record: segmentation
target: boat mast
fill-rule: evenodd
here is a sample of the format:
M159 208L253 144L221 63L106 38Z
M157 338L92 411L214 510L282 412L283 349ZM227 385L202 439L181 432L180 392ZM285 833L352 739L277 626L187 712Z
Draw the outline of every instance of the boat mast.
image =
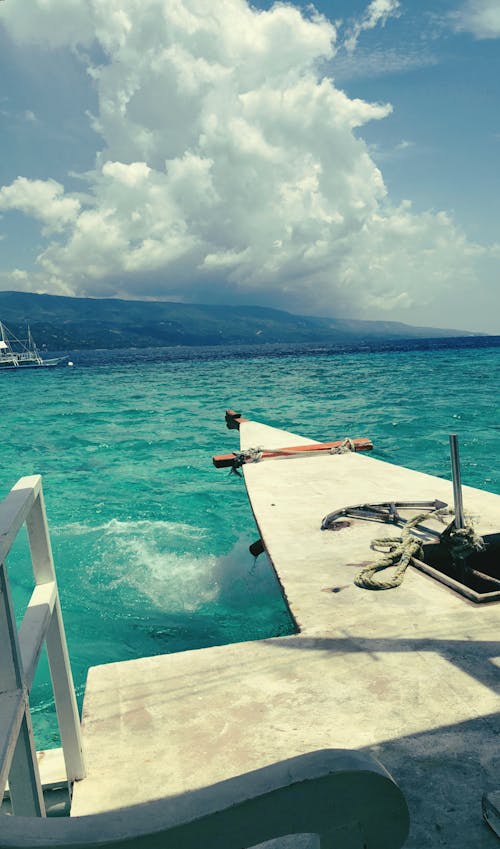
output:
M38 352L36 344L34 340L31 331L29 323L27 326L27 342L29 351L35 354L36 355L38 355Z
M0 353L3 366L7 366L18 367L19 363L18 358L13 351L9 337L7 333L7 329L1 321L0 324L0 331L1 335L0 346Z

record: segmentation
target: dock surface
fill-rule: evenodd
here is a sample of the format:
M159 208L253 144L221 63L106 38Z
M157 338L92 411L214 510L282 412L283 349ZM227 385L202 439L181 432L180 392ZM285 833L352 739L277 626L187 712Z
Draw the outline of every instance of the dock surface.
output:
M411 566L400 588L374 593L352 584L358 566L374 557L369 544L375 536L400 533L398 528L361 520L339 532L320 531L321 519L333 510L350 504L399 500L453 500L450 482L361 455L349 453L272 459L243 466L252 509L298 630L294 635L93 667L89 672L83 711L83 733L88 775L75 785L71 815L96 813L195 789L315 749L346 747L371 752L387 767L405 794L413 820L407 848L494 849L499 841L481 818L481 796L500 785L500 684L499 603L474 604ZM477 517L477 531L486 534L499 531L500 497L464 486L465 510ZM307 444L313 441L250 421L240 426L241 448Z

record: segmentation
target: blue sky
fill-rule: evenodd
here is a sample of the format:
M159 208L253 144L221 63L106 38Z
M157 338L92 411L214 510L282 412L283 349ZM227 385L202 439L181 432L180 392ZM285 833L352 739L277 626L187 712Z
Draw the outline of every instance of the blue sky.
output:
M500 77L500 4L495 0L434 0L385 0L249 5L241 0L107 0L1 0L0 7L0 288L76 295L265 304L297 312L404 321L409 323L500 333L500 119L498 84Z

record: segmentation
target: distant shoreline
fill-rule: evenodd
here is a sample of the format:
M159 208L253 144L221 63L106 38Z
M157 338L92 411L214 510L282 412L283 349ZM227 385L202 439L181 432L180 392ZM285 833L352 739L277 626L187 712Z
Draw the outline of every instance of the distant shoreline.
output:
M424 339L374 340L346 344L280 343L242 344L151 346L132 346L128 348L119 348L71 349L44 351L44 355L57 356L64 354L77 360L82 365L90 365L123 359L129 363L134 360L134 354L137 362L175 361L199 359L214 360L220 359L274 358L298 356L321 356L364 353L375 354L394 352L408 353L415 352L435 352L456 349L462 350L500 347L500 335L484 336L442 337Z

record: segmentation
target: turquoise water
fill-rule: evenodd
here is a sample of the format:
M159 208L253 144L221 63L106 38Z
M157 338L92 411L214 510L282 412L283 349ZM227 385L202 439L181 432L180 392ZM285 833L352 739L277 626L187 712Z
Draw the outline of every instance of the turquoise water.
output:
M89 665L291 632L293 627L272 571L263 557L254 562L247 547L257 536L241 479L213 469L211 455L237 449L238 435L224 426L224 409L231 406L251 417L319 439L369 435L375 444L374 456L449 478L448 433L459 434L463 482L500 493L500 473L496 459L500 429L497 401L500 384L500 348L298 354L255 357L243 352L113 352L73 355L76 368L1 374L3 426L1 496L23 475L41 473L75 682L80 701ZM58 745L47 667L43 660L32 693L32 708L38 747ZM8 561L17 615L29 599L32 584L26 540L21 536Z

